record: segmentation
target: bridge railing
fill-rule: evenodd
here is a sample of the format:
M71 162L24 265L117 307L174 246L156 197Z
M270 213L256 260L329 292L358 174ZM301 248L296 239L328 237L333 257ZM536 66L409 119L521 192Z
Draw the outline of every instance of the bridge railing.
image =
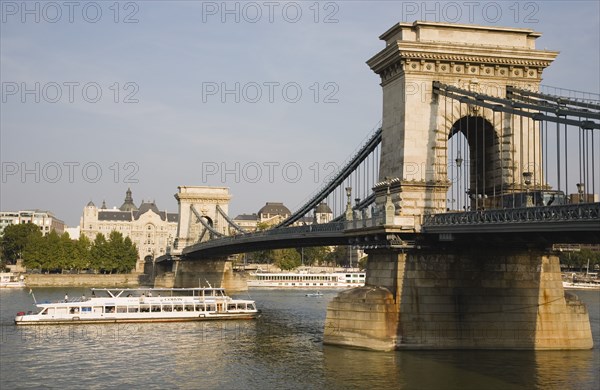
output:
M528 207L511 209L499 209L480 211L450 213L427 215L424 219L423 227L434 226L445 226L475 224L492 224L515 223L545 222L558 221L571 221L596 220L600 219L600 203L586 203L580 204L549 206Z

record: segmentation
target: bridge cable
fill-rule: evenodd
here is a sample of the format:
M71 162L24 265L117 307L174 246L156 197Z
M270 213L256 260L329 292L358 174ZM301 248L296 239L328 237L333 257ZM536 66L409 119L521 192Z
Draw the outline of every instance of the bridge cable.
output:
M278 228L288 226L299 220L311 210L313 209L339 187L339 185L349 181L350 176L356 169L380 143L382 138L382 130L380 127L360 150L355 155L326 186L314 196L303 206L275 227Z
M204 217L200 214L198 212L195 208L196 207L192 204L190 207L192 211L198 219L200 223L214 235L218 237L220 237L225 236L225 235L219 232L206 222Z
M242 234L247 233L244 229L233 220L224 212L220 206L221 205L216 205L216 209L221 216L228 222L228 224L238 231L242 233Z

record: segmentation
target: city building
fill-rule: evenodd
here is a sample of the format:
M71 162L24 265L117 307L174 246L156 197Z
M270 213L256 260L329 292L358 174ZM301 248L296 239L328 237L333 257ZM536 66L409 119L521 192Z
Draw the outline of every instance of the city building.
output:
M290 210L282 203L278 202L267 202L257 213L249 214L240 214L234 218L234 222L246 231L251 232L256 230L258 223L265 224L268 226L273 226L288 218L291 214ZM312 217L308 216L300 218L294 225L306 225L326 223L330 222L333 218L333 214L330 208L326 203L322 202L315 209Z
M278 202L267 202L258 212L258 223L265 224L269 226L272 226L277 224L289 217L291 214L290 210L282 203Z
M39 226L43 235L47 235L51 231L55 231L60 235L64 232L65 228L64 222L56 217L52 212L46 211L35 209L36 210L4 211L0 212L0 235L2 235L5 228L10 225L19 224L32 223Z
M143 262L151 260L167 253L167 249L171 246L177 235L178 213L170 213L166 211L160 211L154 202L142 202L138 208L134 203L131 190L128 188L124 202L119 208L107 209L105 203L98 209L92 200L84 208L80 223L80 234L86 236L93 241L99 232L108 237L113 230L119 232L125 237L129 237L138 249L138 260L135 271L143 272Z
M65 228L65 232L67 232L72 240L78 240L80 236L80 227L78 226L76 227L69 227Z
M255 213L251 214L241 214L235 217L233 221L245 231L248 232L252 232L256 231L258 219L258 215Z
M314 223L319 224L326 223L330 222L333 218L333 213L329 206L326 203L322 202L315 208L314 215Z

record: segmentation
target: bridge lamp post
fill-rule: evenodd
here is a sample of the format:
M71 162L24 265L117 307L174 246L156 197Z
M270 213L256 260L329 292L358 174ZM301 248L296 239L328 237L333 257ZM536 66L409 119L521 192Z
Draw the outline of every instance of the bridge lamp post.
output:
M578 183L576 184L579 197L579 203L583 203L584 194L585 188L585 184L583 183Z
M458 177L457 184L457 192L456 190L459 199L458 200L458 207L460 207L460 197L461 199L459 187L460 189L461 175L461 169L463 161L459 150L459 152L457 157L455 160L457 168Z
M529 207L533 202L530 201L529 192L529 187L531 184L532 172L527 171L522 173L526 187L526 207Z

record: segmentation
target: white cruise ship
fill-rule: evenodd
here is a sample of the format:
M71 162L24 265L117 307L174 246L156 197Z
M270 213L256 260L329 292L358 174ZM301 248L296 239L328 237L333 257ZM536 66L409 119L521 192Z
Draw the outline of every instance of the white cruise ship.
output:
M0 288L22 288L26 286L24 280L24 276L22 275L19 276L9 272L4 273L0 273Z
M252 274L253 278L247 281L248 288L313 288L317 289L334 288L348 288L364 286L366 274L363 272L340 272L318 273L299 272L293 273L270 273L257 271L259 272Z

